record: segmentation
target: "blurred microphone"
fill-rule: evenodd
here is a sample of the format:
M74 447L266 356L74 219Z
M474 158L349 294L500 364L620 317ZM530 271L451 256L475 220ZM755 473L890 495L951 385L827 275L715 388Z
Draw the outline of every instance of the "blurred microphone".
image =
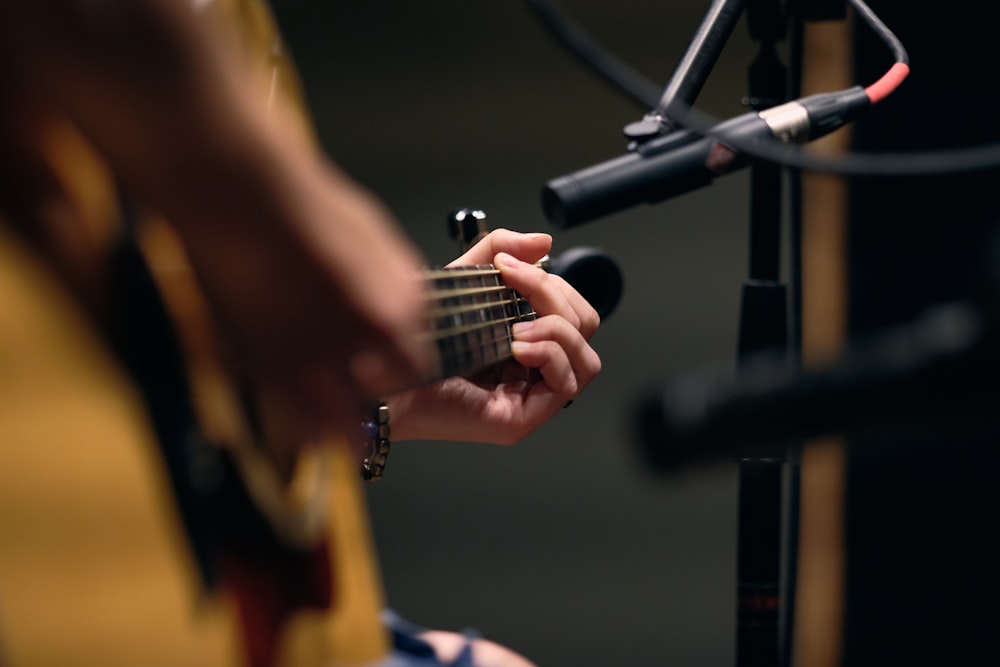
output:
M942 306L907 326L887 330L849 348L835 363L795 373L783 359L761 355L742 366L736 380L705 373L678 379L642 399L636 420L642 459L654 470L669 471L689 464L727 457L753 456L810 438L836 434L913 434L976 432L1000 426L994 415L1000 398L1000 343L997 329L980 310L965 302Z
M585 246L575 246L550 258L548 265L549 271L562 277L579 292L584 299L595 309L602 320L606 319L616 308L621 298L624 287L624 279L620 268L615 260L603 251L597 248Z
M870 101L863 88L857 86L843 91L814 95L758 112L747 113L719 124L705 135L688 130L675 132L637 144L633 152L552 180L542 190L542 206L547 219L557 227L567 228L611 214L641 203L654 203L689 192L709 184L717 177L747 166L751 161L749 156L730 147L777 140L785 143L807 141L824 135L842 126L869 107Z

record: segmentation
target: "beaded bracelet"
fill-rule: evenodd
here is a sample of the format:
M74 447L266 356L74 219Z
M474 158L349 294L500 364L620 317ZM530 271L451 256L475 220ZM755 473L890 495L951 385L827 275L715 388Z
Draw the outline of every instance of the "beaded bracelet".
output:
M367 482L373 482L381 479L390 449L390 427L389 423L390 415L388 405L384 402L379 402L362 424L367 454L362 461L361 470L362 479Z

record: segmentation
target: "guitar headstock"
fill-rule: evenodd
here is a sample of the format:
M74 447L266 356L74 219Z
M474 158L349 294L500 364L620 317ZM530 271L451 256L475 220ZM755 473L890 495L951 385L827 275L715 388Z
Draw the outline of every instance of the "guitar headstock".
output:
M489 230L486 220L486 215L481 209L459 208L448 215L448 234L458 244L460 253L464 253L488 234Z

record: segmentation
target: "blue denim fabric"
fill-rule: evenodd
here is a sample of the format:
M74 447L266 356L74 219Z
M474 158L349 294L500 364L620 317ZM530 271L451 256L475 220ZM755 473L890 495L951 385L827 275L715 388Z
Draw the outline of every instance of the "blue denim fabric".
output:
M385 610L383 614L383 621L392 632L393 642L393 653L385 663L378 667L474 667L471 643L467 643L456 659L448 664L439 661L430 645L417 637L418 633L428 630L404 619L392 610ZM472 630L466 630L461 633L469 639L479 637L478 633Z

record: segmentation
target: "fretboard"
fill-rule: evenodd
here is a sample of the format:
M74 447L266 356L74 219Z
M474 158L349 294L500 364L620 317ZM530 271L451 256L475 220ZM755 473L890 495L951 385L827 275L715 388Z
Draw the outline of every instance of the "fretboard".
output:
M428 313L431 325L431 334L440 352L442 377L470 374L511 357L512 325L519 321L534 319L535 315L527 301L515 291L503 284L499 270L490 265L473 266L437 269L425 272L429 285L429 304Z

